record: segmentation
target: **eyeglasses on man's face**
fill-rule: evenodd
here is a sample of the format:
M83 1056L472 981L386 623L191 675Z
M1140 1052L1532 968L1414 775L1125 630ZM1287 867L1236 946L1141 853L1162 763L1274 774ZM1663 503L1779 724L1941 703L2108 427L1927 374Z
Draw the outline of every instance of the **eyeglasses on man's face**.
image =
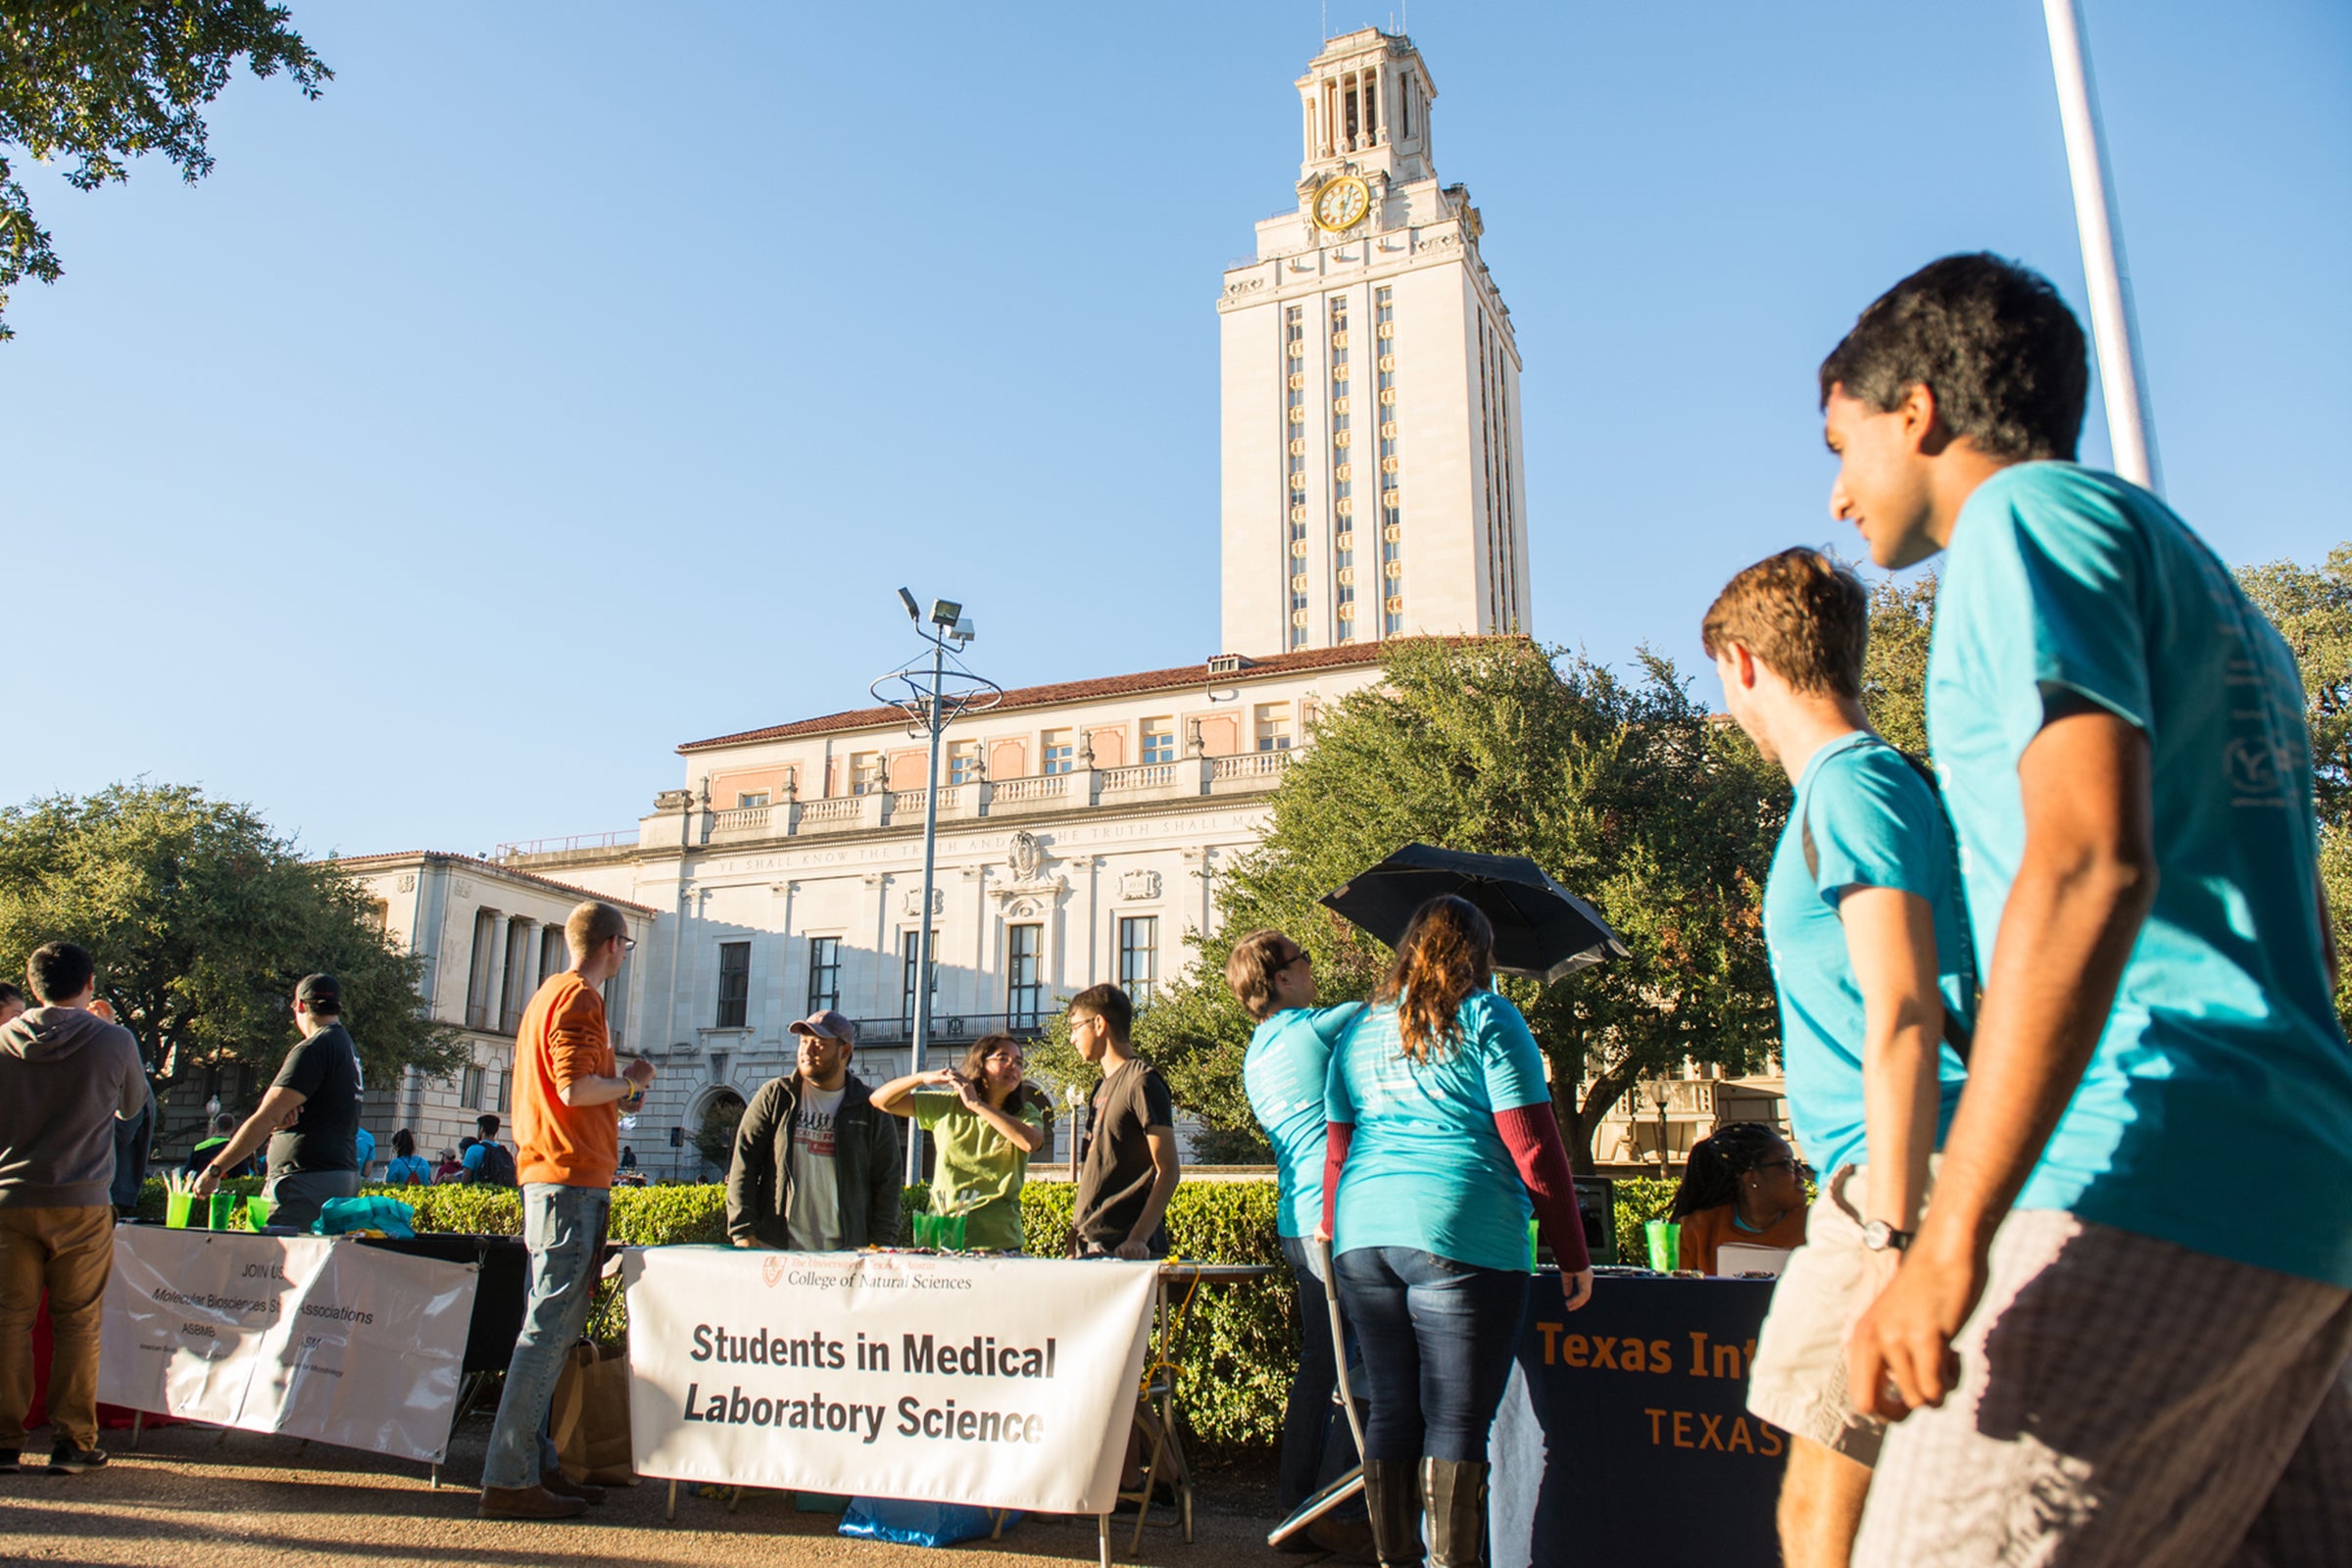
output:
M1305 963L1311 967L1312 961L1311 954L1303 949L1299 949L1278 968L1277 972L1281 972L1300 963Z

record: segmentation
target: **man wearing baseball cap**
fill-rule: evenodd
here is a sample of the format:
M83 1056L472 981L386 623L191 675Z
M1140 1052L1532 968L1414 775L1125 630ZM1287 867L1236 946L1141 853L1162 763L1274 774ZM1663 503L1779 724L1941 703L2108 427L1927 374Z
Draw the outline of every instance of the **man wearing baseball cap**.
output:
M260 1105L197 1176L196 1192L203 1197L267 1139L269 1145L266 1194L272 1205L271 1225L308 1231L327 1200L356 1196L360 1180L357 1140L363 1088L356 1045L342 1022L339 984L331 974L314 973L300 980L291 1005L302 1038L287 1056Z
M760 1088L739 1125L727 1184L727 1230L735 1246L822 1251L896 1244L901 1205L900 1141L895 1118L873 1108L868 1086L847 1070L857 1027L838 1011L822 1010L789 1027L798 1040L798 1071Z

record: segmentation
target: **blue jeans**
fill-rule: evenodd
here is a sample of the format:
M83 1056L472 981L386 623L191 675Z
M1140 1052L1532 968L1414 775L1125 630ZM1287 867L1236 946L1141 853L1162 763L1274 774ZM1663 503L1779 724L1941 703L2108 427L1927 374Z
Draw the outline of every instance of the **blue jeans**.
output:
M545 1473L558 1468L558 1452L546 1429L553 1394L567 1355L582 1333L597 1282L611 1201L610 1190L528 1183L519 1190L525 1242L529 1256L529 1288L522 1328L509 1367L484 1464L483 1486L509 1489L537 1487Z
M1297 1287L1300 1338L1298 1365L1290 1387L1283 1427L1276 1504L1286 1517L1310 1495L1335 1479L1353 1461L1353 1435L1336 1409L1337 1368L1315 1239L1284 1236L1279 1241ZM1349 1370L1357 1367L1353 1333L1349 1334Z
M1515 1358L1530 1278L1525 1272L1476 1267L1408 1248L1370 1248L1346 1251L1335 1260L1344 1310L1359 1344L1371 1409L1366 1435L1366 1459L1417 1461L1424 1456L1452 1461L1486 1462L1488 1436Z

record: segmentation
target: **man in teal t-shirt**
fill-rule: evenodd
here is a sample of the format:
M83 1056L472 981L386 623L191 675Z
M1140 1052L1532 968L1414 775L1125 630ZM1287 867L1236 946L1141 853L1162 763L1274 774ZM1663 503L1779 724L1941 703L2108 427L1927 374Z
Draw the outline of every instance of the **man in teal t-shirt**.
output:
M1792 1564L1843 1563L1852 1545L1886 1423L1854 1409L1845 1382L1844 1337L1854 1318L1884 1287L1914 1231L1929 1191L1932 1157L1959 1101L1965 1070L1954 1042L1968 1039L1976 986L1952 835L1933 787L1904 756L1870 731L1860 699L1870 615L1869 595L1854 575L1815 550L1788 549L1732 578L1702 620L1702 641L1722 679L1728 712L1795 788L1763 897L1765 934L1780 1004L1789 1120L1824 1179L1800 1248L1787 1262L1757 1345L1746 1396L1749 1409L1792 1436L1778 1515L1784 1560Z
M1984 993L1967 1087L1948 1136L1934 1203L1893 1281L1853 1331L1853 1387L1893 1418L1852 1560L1862 1566L2352 1561L2352 1494L2339 1472L2352 1431L2352 1057L2331 1005L2334 955L2319 877L2308 736L2293 661L2211 550L2152 493L2073 463L2088 380L2082 329L2044 279L1989 255L1932 263L1871 306L1820 369L1827 442L1842 461L1831 503L1889 567L1946 551L1928 674L1929 735L1956 833Z
M1277 1505L1286 1517L1354 1461L1352 1442L1346 1425L1332 1420L1337 1377L1336 1350L1326 1326L1325 1288L1315 1237L1322 1219L1328 1064L1332 1050L1363 1010L1359 1002L1319 1008L1311 959L1301 947L1274 930L1259 930L1236 943L1226 969L1230 989L1256 1023L1242 1069L1246 1096L1274 1152L1278 1178L1278 1236L1298 1292L1299 1355L1286 1409L1277 1481Z

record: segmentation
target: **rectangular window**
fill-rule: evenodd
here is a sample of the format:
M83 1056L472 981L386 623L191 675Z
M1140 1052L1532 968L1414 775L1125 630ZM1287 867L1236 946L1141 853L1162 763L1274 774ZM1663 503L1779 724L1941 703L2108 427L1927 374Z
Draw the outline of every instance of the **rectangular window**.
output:
M810 937L808 944L808 1011L813 1013L839 1007L841 987L840 937Z
M460 1084L460 1103L463 1108L478 1110L482 1107L484 1085L484 1069L478 1065L468 1065L463 1069Z
M627 1004L628 988L634 961L632 956L624 955L620 967L605 982L602 991L607 1013L609 1044L616 1054L624 1050L623 1038L628 1009Z
M850 793L858 796L874 793L881 787L882 765L879 754L874 752L852 753L850 760Z
M538 978L541 984L566 967L568 955L563 926L551 925L543 930L540 953Z
M1283 703L1256 705L1254 710L1254 749L1259 752L1287 751L1292 744L1290 705Z
M1174 717L1150 717L1141 721L1141 761L1147 764L1174 762L1177 755L1176 727Z
M980 777L981 758L980 743L975 740L950 742L948 760L948 782L952 785L959 785L975 781Z
M1043 764L1040 771L1045 774L1063 774L1073 771L1075 756L1074 731L1069 728L1045 731L1042 737Z
M1042 924L1013 924L1007 928L1007 1024L1015 1028L1033 1028L1039 1025L1044 1004L1044 991L1041 970Z
M747 941L719 944L718 1003L715 1026L719 1028L744 1028L747 1021L751 944Z
M1153 916L1120 917L1118 924L1120 984L1139 1007L1152 1000L1156 982L1156 936L1157 918Z
M513 1075L512 1071L503 1071L498 1074L495 1110L503 1116L511 1114L511 1090Z
M737 808L750 808L769 806L769 794L765 790L757 792L739 792L736 804Z
M915 975L918 957L919 932L908 931L902 934L902 1020L910 1027L915 1014ZM933 1014L935 1014L939 985L938 934L935 930L931 935L930 989Z

